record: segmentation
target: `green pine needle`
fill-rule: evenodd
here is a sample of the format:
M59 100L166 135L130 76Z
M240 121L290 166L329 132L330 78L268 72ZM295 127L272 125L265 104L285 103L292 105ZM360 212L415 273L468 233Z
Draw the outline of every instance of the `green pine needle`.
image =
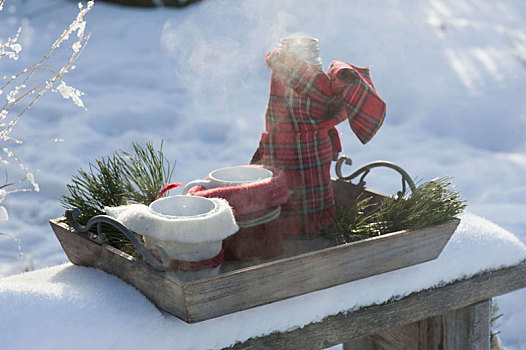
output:
M163 185L168 183L172 176L174 169L164 157L162 150L162 142L160 149L156 151L151 143L147 143L145 148L134 143L133 146L135 154L122 151L117 157L122 165L121 170L124 178L128 180L132 189L129 193L130 197L129 199L135 202L140 203L148 204L154 201L158 195Z
M497 335L501 333L501 331L494 330L499 326L496 321L502 317L504 313L500 313L500 310L495 300L492 300L491 310L490 317L490 340L494 340L492 339Z
M343 212L337 212L332 226L322 231L337 244L342 244L401 230L416 229L442 223L462 213L466 206L465 201L460 199L459 194L451 188L452 184L449 177L442 177L419 185L409 196L398 199L387 197L377 211L369 214L365 214L370 198L360 199L359 197L351 208Z
M60 201L65 208L78 208L82 214L77 218L79 222L84 225L94 216L104 214L104 207L125 205L131 203L141 203L148 205L153 202L164 185L171 182L174 168L164 156L161 143L159 150L155 150L149 141L145 146L133 143L133 153L122 151L115 152L112 156L89 163L88 170L79 169L78 174L72 177L71 183L66 185L69 194L61 197ZM129 253L134 253L134 248L122 233L108 225L102 225L110 245Z

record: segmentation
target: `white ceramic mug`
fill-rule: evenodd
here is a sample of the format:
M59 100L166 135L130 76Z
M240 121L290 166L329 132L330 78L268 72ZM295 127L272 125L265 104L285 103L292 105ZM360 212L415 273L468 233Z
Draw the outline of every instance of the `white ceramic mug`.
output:
M185 185L182 193L186 195L189 189L195 186L202 186L206 188L213 188L225 186L232 186L245 184L249 184L266 180L272 178L274 174L270 170L260 167L246 165L242 166L236 166L217 169L209 173L208 180L194 180Z
M221 252L223 239L236 232L238 228L235 223L232 211L227 202L221 199L179 195L161 198L151 203L149 207L153 214L149 225L154 231L149 234L144 233L145 247L157 255L166 269L170 269L171 260L191 261L195 262L214 258ZM221 265L214 267L204 267L198 271L169 270L169 272L184 282L192 281L198 279L216 277L219 273ZM171 220L176 221L172 226L166 223Z
M173 217L177 218L184 217L192 218L192 217L204 215L215 209L216 203L207 198L201 197L175 196L169 196L154 201L148 206L155 214L170 218Z

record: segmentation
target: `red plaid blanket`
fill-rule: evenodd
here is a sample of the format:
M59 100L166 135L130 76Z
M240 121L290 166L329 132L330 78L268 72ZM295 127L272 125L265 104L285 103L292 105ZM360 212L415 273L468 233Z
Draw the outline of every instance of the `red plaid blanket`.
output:
M330 224L334 208L333 194L330 184L330 168L331 160L336 160L341 148L338 133L335 126L347 118L352 129L362 143L368 142L380 127L385 117L385 104L375 90L367 68L359 68L340 61L332 62L327 73L322 72L312 65L276 49L268 53L265 58L272 71L269 101L266 114L266 131L262 134L258 149L252 159L251 163L263 164L283 169L287 175L288 185L292 192L289 201L283 206L282 221L285 234L318 234L321 226Z

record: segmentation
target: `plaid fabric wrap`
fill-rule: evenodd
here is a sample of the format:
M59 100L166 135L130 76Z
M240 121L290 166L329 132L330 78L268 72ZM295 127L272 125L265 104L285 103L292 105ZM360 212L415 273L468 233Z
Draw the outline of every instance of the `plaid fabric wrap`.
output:
M316 67L277 50L273 50L266 55L266 61L272 71L269 101L266 114L266 131L262 134L259 146L250 163L264 164L282 169L286 174L291 195L289 201L282 207L282 221L285 234L318 234L321 227L330 224L334 209L334 202L330 179L330 170L331 160L336 160L341 148L338 132L334 126L348 118L352 128L362 143L370 141L382 123L385 115L385 104L376 93L369 76L368 69L357 68L343 62L333 62L328 73L320 72Z
M347 118L353 131L361 142L365 144L371 140L382 124L384 120L386 112L386 104L377 93L371 80L368 68L359 68L342 61L333 61L329 68L329 75L333 82L333 92L341 97L343 106L343 112L347 114Z

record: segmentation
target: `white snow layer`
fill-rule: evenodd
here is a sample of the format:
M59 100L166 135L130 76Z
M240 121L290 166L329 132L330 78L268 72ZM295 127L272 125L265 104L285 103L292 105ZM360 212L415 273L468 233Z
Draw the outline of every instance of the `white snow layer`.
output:
M0 279L0 323L2 348L14 350L31 348L44 350L79 349L205 349L222 348L255 336L293 329L322 319L327 316L369 305L383 303L393 298L400 298L411 293L474 275L480 272L517 264L526 259L526 246L508 231L485 219L469 213L462 216L462 221L439 257L435 260L296 297L194 324L188 324L177 318L161 312L134 288L115 277L93 268L80 267L66 264Z
M185 182L206 176L212 169L248 163L258 143L268 99L270 74L263 61L264 52L277 46L280 37L303 32L320 39L320 53L325 69L332 60L344 60L359 66L371 65L371 75L380 94L387 102L387 118L372 142L362 147L345 122L340 125L344 153L353 158L353 167L344 167L345 174L370 161L385 160L396 162L412 175L426 181L439 176L451 175L458 191L468 202L468 210L490 220L526 241L526 2L517 0L417 0L380 2L337 0L326 1L278 0L249 0L235 2L207 0L183 10L129 8L98 2L85 18L91 38L66 80L69 85L85 93L82 97L87 111L56 94L46 95L25 114L11 135L26 141L12 148L32 172L41 169L35 177L41 192L9 194L2 203L9 215L9 221L1 223L0 231L17 237L20 241L0 234L0 276L63 263L67 259L47 221L64 213L58 199L78 168L86 169L89 162L120 149L130 151L131 141L160 143L163 139L166 158L177 161L173 182ZM21 27L19 60L1 59L0 82L39 61L79 11L75 0L6 0L0 19L0 41L6 42ZM526 349L526 288L495 299L504 316L496 323L505 346L511 350ZM397 193L401 179L389 170L374 170L368 178L367 186L382 193ZM20 179L24 174L10 174L9 181ZM5 103L10 91L4 90L0 98ZM57 143L34 138L64 139ZM19 258L18 242L24 255Z

